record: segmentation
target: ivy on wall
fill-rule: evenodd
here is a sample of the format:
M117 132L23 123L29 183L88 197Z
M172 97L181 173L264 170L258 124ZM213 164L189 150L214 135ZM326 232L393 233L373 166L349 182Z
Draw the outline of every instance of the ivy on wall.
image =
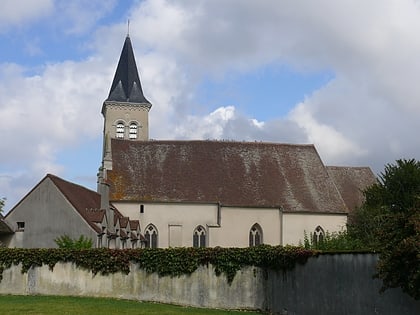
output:
M70 262L81 268L89 270L94 274L100 273L104 275L119 272L127 274L130 272L130 262L134 263L149 273L156 273L161 276L178 276L192 273L200 266L214 265L216 275L225 274L229 283L233 281L237 271L246 266L252 266L275 270L288 270L294 268L296 263L304 264L309 257L319 255L316 251L304 249L300 247L259 245L255 247L245 248L179 248L157 249L91 249L83 250L61 249L36 249L0 248L0 280L4 270L14 265L22 264L22 273L27 272L31 267L47 265L52 270L57 262Z

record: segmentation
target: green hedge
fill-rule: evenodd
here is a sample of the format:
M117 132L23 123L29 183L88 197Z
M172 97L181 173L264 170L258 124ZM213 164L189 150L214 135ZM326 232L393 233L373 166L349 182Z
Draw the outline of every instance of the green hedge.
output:
M200 266L210 264L214 266L216 275L225 274L230 284L234 278L237 271L246 266L253 266L275 270L288 270L294 268L296 263L304 264L309 257L318 255L318 251L308 250L298 247L288 247L262 245L257 247L245 248L179 248L157 249L91 249L83 250L61 249L36 249L0 248L0 278L4 270L14 265L22 264L22 273L26 272L33 266L48 265L52 271L57 262L71 262L82 268L89 270L94 274L100 273L104 275L119 272L129 274L131 261L149 273L156 273L162 276L176 276L193 273Z

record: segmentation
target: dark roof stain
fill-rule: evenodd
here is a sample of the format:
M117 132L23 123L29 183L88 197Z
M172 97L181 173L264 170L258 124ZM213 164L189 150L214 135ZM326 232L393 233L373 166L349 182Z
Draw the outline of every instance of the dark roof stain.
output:
M150 102L144 97L136 63L130 38L128 35L125 40L121 54L108 97L106 101L124 102L135 103L148 104L151 106Z
M356 207L361 206L365 199L363 191L370 186L377 182L377 180L371 169L368 167L349 167L327 166L327 170L329 174L332 178L344 201L346 205L350 212L354 210Z
M300 145L254 142L210 141L134 141L111 139L113 163L112 170L108 171L107 175L110 186L110 200L116 200L162 202L200 202L220 203L226 206L282 207L287 212L347 213L346 206L313 145Z

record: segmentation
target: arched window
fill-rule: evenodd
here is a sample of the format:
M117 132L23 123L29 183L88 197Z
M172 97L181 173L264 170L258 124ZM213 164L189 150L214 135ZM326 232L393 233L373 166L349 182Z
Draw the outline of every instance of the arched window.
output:
M313 234L313 244L316 246L323 242L323 241L325 237L325 233L322 227L321 226L317 226Z
M262 230L259 224L255 223L251 228L249 234L249 245L250 247L255 246L259 246L257 245L263 244L263 235Z
M125 138L124 137L125 127L124 123L120 121L116 125L116 138L121 139Z
M201 226L197 226L193 233L193 247L206 247L206 230Z
M134 122L130 124L129 131L129 139L137 139L138 133L138 127L137 123L134 123Z
M145 233L144 235L146 240L146 244L145 247L148 248L157 248L158 246L158 232L155 226L151 224L146 227Z

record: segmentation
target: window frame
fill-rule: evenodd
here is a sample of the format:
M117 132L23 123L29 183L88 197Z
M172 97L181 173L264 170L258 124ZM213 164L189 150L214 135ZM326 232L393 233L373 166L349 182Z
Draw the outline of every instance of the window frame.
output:
M196 227L193 232L193 247L196 248L203 247L207 247L207 232L204 226L200 225Z
M261 226L257 223L256 223L252 225L249 231L249 247L253 247L255 246L262 245L263 243L263 231Z
M115 135L116 138L119 139L124 139L125 137L125 123L122 121L118 121L115 126L116 126Z
M319 224L315 229L312 235L312 241L313 245L317 246L321 243L322 243L325 238L325 231Z
M146 228L144 234L146 241L145 247L148 248L158 248L158 236L159 234L157 229L155 225L151 224L148 224Z
M131 122L129 125L129 140L134 140L138 139L138 132L139 126L137 122Z

